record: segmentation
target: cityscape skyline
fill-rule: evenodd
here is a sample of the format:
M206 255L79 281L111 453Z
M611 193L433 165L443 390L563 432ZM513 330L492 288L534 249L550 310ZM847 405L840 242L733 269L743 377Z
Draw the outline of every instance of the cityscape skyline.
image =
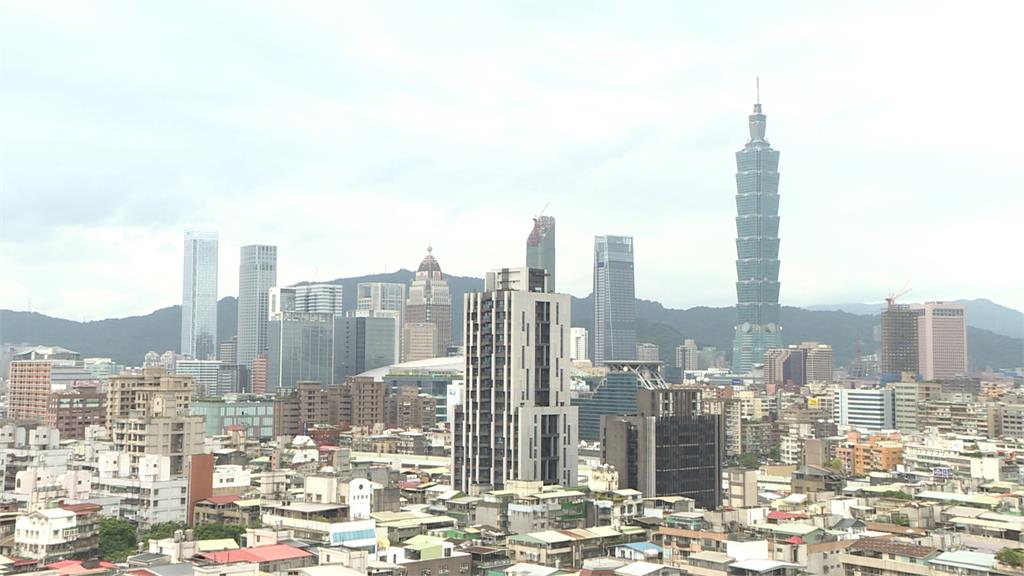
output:
M176 261L183 227L217 228L221 237L220 278L233 278L240 245L265 242L281 246L281 283L323 280L407 267L428 240L445 256L445 269L458 276L521 260L523 229L546 201L559 221L559 291L584 296L590 290L590 237L603 232L633 236L645 247L636 260L638 294L676 308L733 304L733 151L760 74L763 104L772 112L774 140L786 143L786 219L786 261L784 305L876 301L908 282L919 301L982 297L1024 310L1021 281L992 281L1005 262L979 243L1011 246L1023 176L1013 170L1013 131L1001 129L1017 80L1008 76L1012 15L995 8L985 18L1008 33L989 33L964 47L950 46L941 31L959 21L956 9L941 5L923 16L911 7L888 7L882 23L869 8L854 14L826 14L825 7L774 10L755 22L715 10L698 19L666 17L651 27L642 9L627 15L598 4L585 21L555 10L539 22L513 16L504 31L517 38L530 21L543 40L526 51L508 49L509 35L482 35L437 23L454 44L431 45L422 31L402 26L380 35L336 35L338 11L315 19L252 7L253 32L296 47L256 66L254 37L237 45L157 7L112 18L88 17L84 28L26 4L5 10L3 47L23 56L0 63L6 81L0 109L19 109L0 138L10 161L4 177L0 264L12 279L0 287L0 306L79 320L142 314L178 301L176 271L166 265L135 274L144 263ZM176 38L194 38L187 51L170 54L163 33L137 39L122 29L147 29L157 22ZM633 205L657 208L657 218L621 219L624 193ZM105 277L84 291L69 291L60 276ZM285 220L265 206L286 194L295 199ZM614 17L621 25L596 49L593 34ZM253 70L266 66L275 74L290 74L287 91ZM488 66L454 48L477 40ZM69 58L86 39L96 55L84 63ZM319 111L317 127L296 121L293 110ZM963 238L947 230L985 228L985 238ZM460 242L463 233L501 239L484 245ZM322 78L325 56L344 81ZM970 189L969 203L921 202L960 196ZM682 246L700 246L682 263L673 258ZM190 86L204 86L212 98L188 98ZM485 25L500 15L469 6ZM459 79L482 73L492 80L467 86ZM15 204L14 198L38 195L53 202ZM975 90L985 92L985 108L970 105ZM361 250L359 238L375 237L375 251ZM372 23L384 16L371 9L358 15ZM868 28L877 39L868 48L859 40ZM126 60L119 49L128 40L137 47ZM402 234L379 234L382 219ZM220 282L221 296L232 295L234 282ZM361 214L339 228L337 214ZM898 239L865 230L900 230ZM827 44L826 52L806 51L806 44ZM824 200L842 204L826 217ZM908 26L922 35L907 43ZM541 56L563 53L556 63ZM850 225L837 232L835 218Z

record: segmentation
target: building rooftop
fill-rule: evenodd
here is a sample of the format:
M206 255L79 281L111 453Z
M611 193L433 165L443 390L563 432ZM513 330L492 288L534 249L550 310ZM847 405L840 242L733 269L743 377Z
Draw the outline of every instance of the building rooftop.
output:
M987 570L993 568L996 563L995 556L991 554L967 551L957 551L953 552L944 552L931 560L931 564L941 565L970 570L977 570L982 569Z
M854 551L865 551L924 559L936 554L939 550L933 547L910 544L894 541L889 537L882 537L878 538L863 538L856 540L849 546L849 550Z
M272 545L221 551L201 554L205 558L218 564L224 564L236 562L248 562L259 563L286 560L307 557L312 555L311 553L287 544Z
M772 560L751 559L732 563L729 568L736 568L741 570L757 572L766 572L775 570L780 568L795 567L800 567L795 564Z
M234 550L239 549L239 546L235 540L231 538L227 538L223 539L219 539L197 540L196 543L197 552L212 552L224 550Z
M665 566L661 564L642 561L636 561L621 567L615 570L615 573L626 576L643 576L649 574L656 573L665 568Z

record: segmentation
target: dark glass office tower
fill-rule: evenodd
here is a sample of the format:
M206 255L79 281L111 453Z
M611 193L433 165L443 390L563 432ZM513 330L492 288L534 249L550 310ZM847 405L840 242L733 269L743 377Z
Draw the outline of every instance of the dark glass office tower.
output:
M773 149L765 138L766 118L758 102L749 118L750 139L743 149L736 153L737 171L736 177L737 229L737 318L733 354L733 372L748 373L754 363L763 363L765 350L782 347L779 296L779 215L778 172L779 152Z
M594 303L594 337L592 357L595 365L600 365L608 361L627 361L636 359L636 341L637 335L634 272L633 238L620 236L599 236L595 238L594 283L593 293Z
M536 269L544 269L547 275L547 289L552 292L556 292L555 283L555 218L548 216L539 216L534 219L534 225L527 241L527 248L526 267Z

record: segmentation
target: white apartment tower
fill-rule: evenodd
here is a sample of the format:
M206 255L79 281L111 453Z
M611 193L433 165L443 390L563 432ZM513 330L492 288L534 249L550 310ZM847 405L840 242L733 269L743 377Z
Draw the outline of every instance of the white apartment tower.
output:
M582 362L589 361L588 341L589 335L587 328L577 327L572 327L571 332L570 359L574 362Z
M509 480L539 480L547 484L574 485L577 481L578 410L570 402L569 371L571 301L570 296L548 292L544 271L540 269L518 268L493 271L486 275L484 291L465 294L464 299L465 386L461 406L456 408L453 435L452 475L454 488L467 493L480 493L505 487Z
M967 347L965 309L963 305L949 302L927 302L920 305L915 305L911 307L918 315L918 338L919 370L924 380L943 380L966 374L967 370Z
M181 354L199 360L215 359L218 344L217 335L218 261L218 235L216 231L187 229L184 234L184 252L183 293L181 313Z

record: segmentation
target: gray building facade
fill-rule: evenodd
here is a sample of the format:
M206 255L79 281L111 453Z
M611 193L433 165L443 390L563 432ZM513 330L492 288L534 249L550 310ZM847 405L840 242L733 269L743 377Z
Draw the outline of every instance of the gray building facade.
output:
M555 283L556 273L555 218L541 215L534 218L534 224L527 240L526 266L529 268L542 269L546 271L548 289L552 292L556 291Z
M373 369L384 367L395 363L397 338L396 333L398 327L394 312L382 313L378 318L373 311L356 311L356 313L336 317L334 322L335 344L334 381L340 383L351 377Z
M269 306L268 301L270 288L277 286L277 246L261 245L250 245L241 247L240 262L238 307L236 363L250 369L253 358L267 350L267 329Z
M296 312L282 312L269 319L268 326L267 377L267 394L285 390L293 390L299 381L313 381L325 386L333 384L334 324L334 315Z
M593 284L594 312L594 341L590 352L596 366L609 361L627 361L636 359L637 330L636 317L634 266L634 246L632 237L618 236L597 236L595 240Z

